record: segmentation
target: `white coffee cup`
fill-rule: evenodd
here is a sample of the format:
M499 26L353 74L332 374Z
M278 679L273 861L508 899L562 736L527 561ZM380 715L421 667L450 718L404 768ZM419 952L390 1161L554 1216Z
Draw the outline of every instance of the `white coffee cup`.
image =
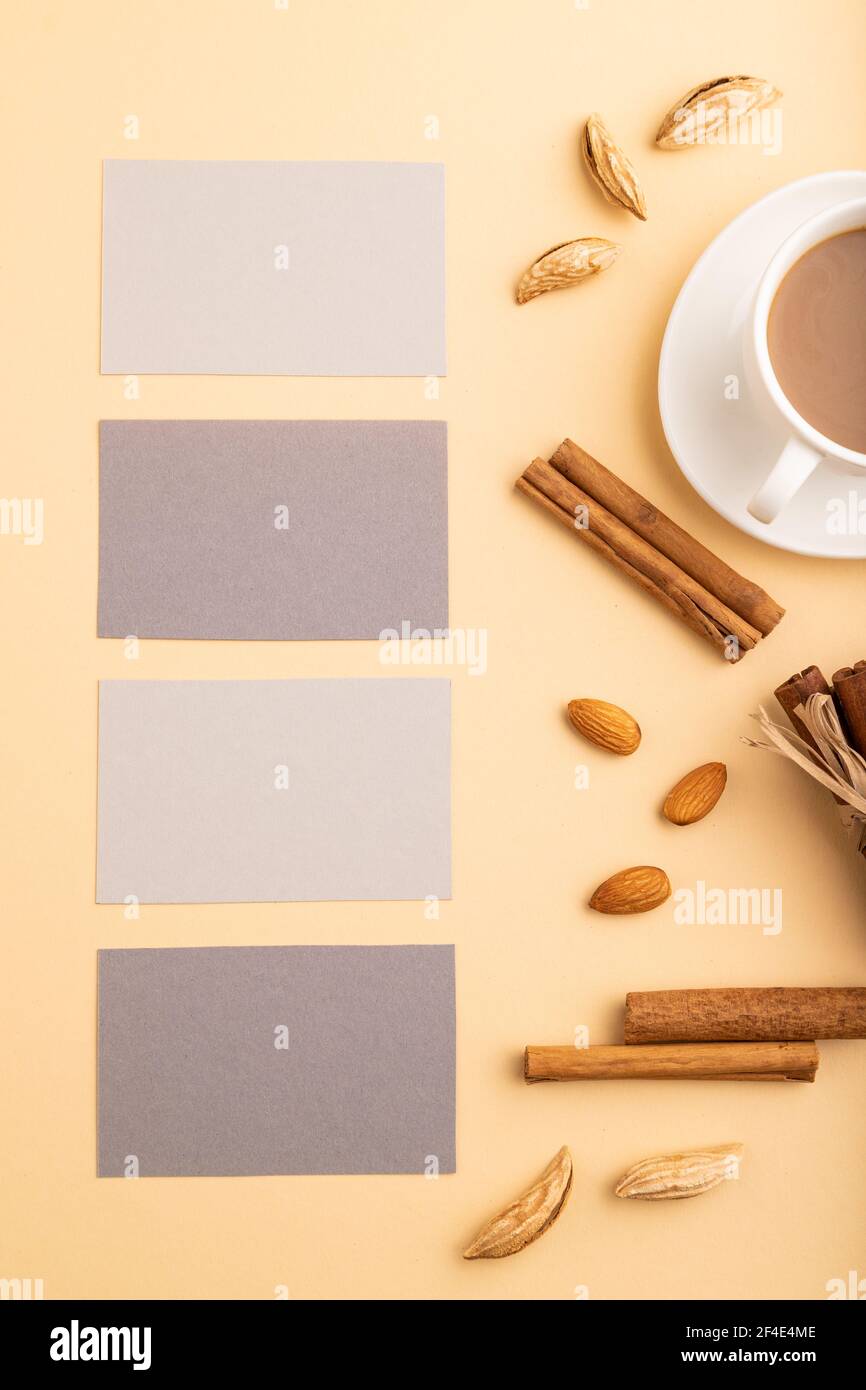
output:
M848 448L825 436L800 415L782 391L773 368L768 348L767 327L771 306L782 279L805 252L833 235L866 227L866 197L828 208L806 221L785 240L774 255L762 277L745 331L744 354L748 378L755 398L788 426L789 437L770 474L748 504L748 512L761 522L771 523L788 503L822 460L835 460L852 473L866 468L866 454Z

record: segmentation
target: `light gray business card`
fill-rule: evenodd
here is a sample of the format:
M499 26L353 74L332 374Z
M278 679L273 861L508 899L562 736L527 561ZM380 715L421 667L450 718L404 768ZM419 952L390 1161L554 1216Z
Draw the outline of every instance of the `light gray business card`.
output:
M440 376L445 374L444 165L433 163L142 160L105 160L103 178L102 372L137 374L199 374Z
M445 423L434 421L108 421L100 423L100 544L98 634L107 637L246 639L376 639L385 630L448 630L447 454Z
M273 902L299 900L394 900L450 897L450 682L441 678L182 681L102 681L99 694L97 902L105 903Z
M103 950L99 952L98 1171L100 1176L223 1176L284 1174L449 1173L455 1171L455 999L453 946L410 946L277 946Z

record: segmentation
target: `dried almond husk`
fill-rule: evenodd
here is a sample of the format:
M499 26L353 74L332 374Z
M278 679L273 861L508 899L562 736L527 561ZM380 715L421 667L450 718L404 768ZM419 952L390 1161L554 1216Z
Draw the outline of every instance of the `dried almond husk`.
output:
M598 113L592 113L586 123L583 135L582 148L585 161L591 175L608 201L625 209L641 220L647 220L646 201L639 179L631 162L614 140Z
M557 245L538 258L522 277L517 287L516 296L518 304L523 304L548 291L568 287L594 275L607 268L616 260L622 250L620 246L603 238L587 237Z
M618 1197L643 1200L681 1199L703 1194L727 1179L738 1176L743 1147L740 1142L648 1159L633 1166L616 1184L615 1193Z
M783 93L771 83L751 76L725 76L701 84L684 95L666 114L656 135L656 144L664 150L677 150L703 143L706 137L714 135L732 116L737 119L751 112L764 109L779 99Z
M563 1210L571 1189L573 1165L569 1149L563 1145L536 1182L519 1198L485 1224L464 1252L464 1259L501 1258L517 1252L541 1236L553 1223Z

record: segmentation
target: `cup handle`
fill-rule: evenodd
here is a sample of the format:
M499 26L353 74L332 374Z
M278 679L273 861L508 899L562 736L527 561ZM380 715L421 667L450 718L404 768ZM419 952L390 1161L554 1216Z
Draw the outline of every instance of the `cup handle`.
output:
M759 521L768 524L775 519L809 477L824 455L794 435L786 444L771 473L749 502L747 508L748 512Z

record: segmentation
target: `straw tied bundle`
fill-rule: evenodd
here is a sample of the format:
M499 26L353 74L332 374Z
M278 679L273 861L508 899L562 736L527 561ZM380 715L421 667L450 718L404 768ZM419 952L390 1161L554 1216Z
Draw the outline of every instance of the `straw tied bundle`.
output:
M711 644L729 661L736 662L774 628L785 612L761 587L741 576L657 508L571 440L566 440L548 462L537 457L517 480L515 487L570 529L572 533L633 580L642 589Z
M844 667L833 675L832 684L827 682L818 667L810 666L790 678L773 692L792 724L790 729L772 721L762 707L755 716L766 741L743 738L743 742L752 747L777 753L797 765L832 792L839 808L842 822L861 854L866 858L866 660L860 660L852 667Z

